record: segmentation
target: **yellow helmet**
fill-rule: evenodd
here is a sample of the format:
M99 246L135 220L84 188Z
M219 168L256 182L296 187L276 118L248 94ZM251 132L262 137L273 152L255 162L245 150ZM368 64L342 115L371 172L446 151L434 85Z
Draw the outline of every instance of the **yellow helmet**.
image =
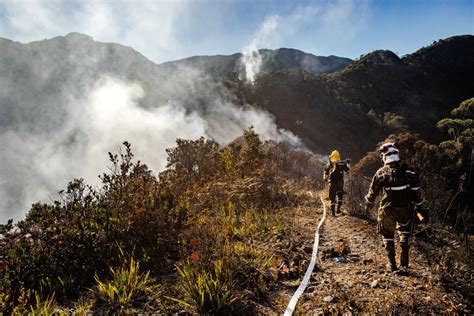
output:
M340 160L341 159L340 157L340 153L336 150L332 151L332 152L329 157L331 162L335 163L336 162Z

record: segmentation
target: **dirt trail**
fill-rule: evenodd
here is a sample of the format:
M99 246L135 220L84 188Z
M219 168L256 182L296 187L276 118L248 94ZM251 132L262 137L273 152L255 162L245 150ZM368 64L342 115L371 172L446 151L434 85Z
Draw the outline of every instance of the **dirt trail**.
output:
M319 261L313 273L310 284L300 299L295 314L358 313L405 314L443 314L456 312L456 305L440 285L439 276L432 273L426 259L411 246L410 253L410 269L407 275L392 274L386 270L386 258L381 239L376 230L375 224L362 219L346 215L334 217L329 215L322 229L319 250ZM294 224L300 228L302 240L299 248L304 257L310 259L315 227L322 215L322 206L303 211L297 211ZM263 312L282 314L286 306L282 308L284 302L288 303L302 278L308 263L303 259L299 276L282 280L283 285L274 296L274 308ZM397 243L397 255L400 248Z

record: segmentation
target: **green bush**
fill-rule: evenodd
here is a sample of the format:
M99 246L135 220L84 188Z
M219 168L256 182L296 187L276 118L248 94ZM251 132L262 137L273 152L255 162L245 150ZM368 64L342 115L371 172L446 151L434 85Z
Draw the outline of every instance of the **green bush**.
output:
M132 257L128 266L115 269L110 267L111 279L106 281L101 281L96 274L95 278L97 285L92 290L99 306L109 311L121 311L138 303L145 301L145 297L147 293L149 280L149 271L143 274L140 273L139 268L139 262L134 261Z
M61 310L57 306L54 298L54 294L47 296L43 299L43 296L38 292L21 288L17 303L13 306L7 306L10 302L8 298L8 294L4 293L0 294L1 306L2 307L1 312L10 313L13 315L44 315L61 314Z
M177 267L181 280L181 288L184 299L177 301L187 306L192 306L198 313L211 313L215 314L220 313L229 312L233 310L238 297L234 291L234 286L232 282L232 271L224 264L222 260L217 260L213 262L213 267L212 271L200 271L194 266L188 262L181 267Z
M51 204L35 204L28 213L26 219L18 223L16 229L12 224L3 226L2 232L5 236L3 241L5 272L4 279L9 281L8 299L13 305L17 304L21 288L25 285L28 289L40 291L46 295L54 293L60 303L76 298L94 283L94 274L102 278L107 275L109 266L119 266L121 257L135 256L147 270L173 269L173 264L163 263L162 258L177 254L179 229L183 220L181 210L175 203L175 198L165 186L159 183L146 166L139 162L134 162L130 144L124 142L125 150L118 155L109 154L112 165L110 173L102 175L102 187L95 189L86 185L82 179L77 179L70 183L65 190L60 192L62 199ZM14 235L5 232L17 229Z

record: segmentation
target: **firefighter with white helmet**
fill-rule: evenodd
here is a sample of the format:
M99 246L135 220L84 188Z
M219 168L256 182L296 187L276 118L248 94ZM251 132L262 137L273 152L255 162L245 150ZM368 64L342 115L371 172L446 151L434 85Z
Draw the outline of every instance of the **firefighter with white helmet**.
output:
M329 182L329 198L331 202L331 211L333 216L336 216L336 214L341 212L341 207L343 202L344 188L344 173L348 172L349 168L348 164L351 160L341 161L340 153L337 150L333 150L329 157L329 161L325 169L324 174L324 180Z
M366 210L369 211L378 195L382 194L377 216L378 226L378 232L382 235L384 246L386 250L388 258L390 271L398 271L395 256L395 245L394 241L395 229L399 233L401 251L400 256L400 267L404 269L408 268L409 258L409 240L413 225L414 215L417 211L422 219L427 220L428 213L423 211L422 204L422 199L419 182L419 178L416 172L406 164L400 161L399 154L399 144L395 142L383 144L379 149L380 155L383 162L384 166L377 170L372 180L368 193L365 198L366 202Z

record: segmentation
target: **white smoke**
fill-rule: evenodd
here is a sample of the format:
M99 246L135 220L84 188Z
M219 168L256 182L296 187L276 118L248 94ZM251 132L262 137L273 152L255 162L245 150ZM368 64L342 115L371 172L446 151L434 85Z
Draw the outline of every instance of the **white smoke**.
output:
M174 146L177 138L196 139L202 136L213 139L223 145L241 135L244 129L253 126L263 139L271 139L299 144L300 140L290 132L279 129L270 114L247 105L238 106L228 100L225 90L213 91L224 87L212 85L205 76L203 83L193 76L188 78L190 84L193 79L195 88L192 94L207 93L206 98L207 107L203 109L185 104L188 98L171 100L164 104L144 109L139 103L145 96L144 90L139 83L125 81L106 76L97 80L92 90L80 99L73 99L70 104L65 105L66 113L61 126L46 133L36 133L29 129L19 129L1 134L2 154L0 193L0 222L4 222L9 218L20 219L32 203L39 201L47 202L51 199L57 198L56 193L74 178L84 178L88 184L98 185L98 175L106 171L109 164L107 152L116 152L121 143L126 140L130 142L135 156L156 172L163 170L166 164L166 149ZM192 73L196 76L199 72L188 68L187 74ZM209 87L209 91L200 91L201 85ZM37 117L38 122L52 119Z
M104 153L113 149L125 140L131 142L137 157L151 166L153 170L159 171L163 170L166 164L166 158L165 149L174 146L177 138L196 139L202 136L212 139L222 145L226 144L242 134L244 129L252 125L263 140L271 139L296 144L300 143L299 138L287 131L278 129L271 115L267 112L256 109L249 105L239 107L215 94L210 99L212 103L205 112L187 107L177 100L171 100L166 103L155 108L145 109L137 105L144 96L144 91L138 83L131 83L104 76L98 83L86 101L85 107L88 109L79 121L75 122L77 128L87 131L87 149L84 156L86 169L80 174L86 174L90 177L96 175L102 166L97 164L97 157L105 157Z
M247 83L254 84L257 74L260 72L262 64L262 58L259 52L255 46L250 48L250 45L248 49L244 50L243 55L240 60L244 68L244 72L239 75L239 79L247 81Z
M280 17L275 15L266 18L262 25L260 29L256 34L250 44L244 49L243 54L240 61L243 67L243 72L240 73L239 78L241 80L245 79L249 83L254 84L256 77L260 71L262 66L262 57L257 47L262 47L262 45L268 45L270 41L274 40L275 32L280 22Z
M103 170L103 163L99 158L106 158L103 154L112 151L125 140L131 142L135 153L137 157L148 164L155 170L160 171L165 167L166 161L164 149L174 145L176 138L195 139L205 134L206 121L195 113L186 113L186 109L171 103L147 110L138 106L138 101L144 97L144 91L138 83L130 83L108 77L104 77L98 81L95 88L85 101L84 107L86 111L75 124L78 124L77 128L86 131L86 148L83 157L85 169L80 173L85 175L90 179L98 174L98 171Z

